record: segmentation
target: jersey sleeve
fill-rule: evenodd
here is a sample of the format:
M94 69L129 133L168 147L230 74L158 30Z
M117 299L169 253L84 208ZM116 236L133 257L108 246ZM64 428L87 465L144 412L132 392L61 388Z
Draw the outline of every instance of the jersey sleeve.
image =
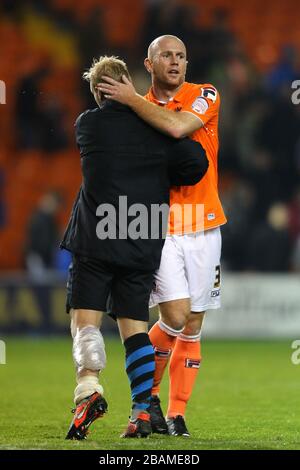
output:
M218 114L220 105L220 99L219 94L216 88L210 84L205 85L200 85L198 90L193 92L189 97L182 111L189 112L200 118L204 126L212 117Z

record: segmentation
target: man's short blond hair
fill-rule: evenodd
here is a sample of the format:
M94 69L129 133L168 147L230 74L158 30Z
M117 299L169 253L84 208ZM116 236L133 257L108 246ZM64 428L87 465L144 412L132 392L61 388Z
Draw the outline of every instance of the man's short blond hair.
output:
M98 59L94 59L92 65L89 70L83 73L83 79L90 82L90 89L98 105L99 105L102 99L101 93L96 89L96 85L102 81L102 76L105 75L114 79L117 81L122 82L122 76L125 75L129 79L131 79L125 62L116 56L102 56Z

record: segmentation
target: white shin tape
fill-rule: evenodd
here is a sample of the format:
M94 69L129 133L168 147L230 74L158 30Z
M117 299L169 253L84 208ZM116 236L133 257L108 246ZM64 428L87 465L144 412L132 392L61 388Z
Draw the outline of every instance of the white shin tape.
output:
M73 358L78 372L84 369L88 369L94 371L100 371L104 369L106 365L106 358L105 347L103 337L98 328L92 325L88 325L81 329L78 328L73 340Z

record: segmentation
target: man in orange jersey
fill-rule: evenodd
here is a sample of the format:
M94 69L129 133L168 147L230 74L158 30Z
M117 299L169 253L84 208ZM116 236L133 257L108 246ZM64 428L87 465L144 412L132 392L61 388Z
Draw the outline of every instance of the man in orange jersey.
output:
M156 368L152 392L151 421L153 432L189 437L189 433L185 423L185 410L193 388L201 360L200 337L203 320L206 310L220 308L220 270L221 238L220 227L226 220L218 195L217 157L218 149L218 120L220 101L218 91L210 84L195 84L184 82L187 64L185 45L178 37L167 35L156 38L150 45L145 63L145 67L152 77L152 86L145 98L137 94L131 82L124 77L122 84L104 76L105 83L98 84L105 96L129 106L145 121L162 132L177 138L188 136L202 144L208 156L209 168L204 178L193 187L175 187L171 192L171 212L173 205L179 205L183 210L183 217L178 221L178 210L170 218L169 231L163 251L160 267L156 277L156 285L152 295L152 304L159 304L160 318L150 331L150 338L155 350ZM165 421L160 405L159 394L160 382L170 358L169 374L170 378L169 403ZM201 204L204 211L193 210Z

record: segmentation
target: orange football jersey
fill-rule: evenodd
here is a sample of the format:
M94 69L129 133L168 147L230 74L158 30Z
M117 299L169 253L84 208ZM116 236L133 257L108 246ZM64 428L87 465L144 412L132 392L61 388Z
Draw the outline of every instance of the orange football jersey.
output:
M201 144L205 150L209 161L209 167L207 173L200 182L193 186L172 187L170 195L170 203L171 207L176 204L181 206L182 214L180 218L175 210L170 217L169 224L169 234L196 232L213 228L226 223L226 218L224 214L218 193L218 149L219 145L218 134L218 119L220 103L220 97L215 87L210 84L199 85L185 82L177 93L171 100L166 103L158 101L155 97L151 88L145 98L148 100L161 106L166 106L168 109L179 112L189 112L201 119L203 126L194 132L190 137ZM196 206L203 205L198 213L196 210Z

